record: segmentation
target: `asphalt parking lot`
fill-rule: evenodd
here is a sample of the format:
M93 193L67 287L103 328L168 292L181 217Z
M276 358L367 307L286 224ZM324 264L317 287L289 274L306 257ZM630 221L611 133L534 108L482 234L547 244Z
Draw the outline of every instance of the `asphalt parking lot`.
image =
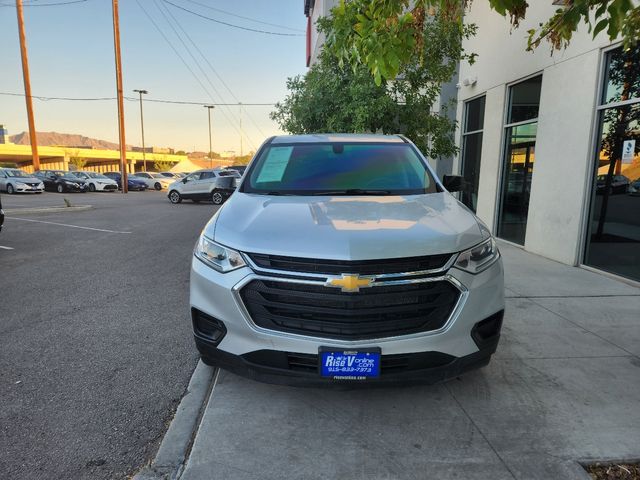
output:
M126 195L113 193L55 194L2 196L3 207L8 213L0 238L0 403L0 479L78 479L125 478L152 456L183 394L198 359L192 342L188 303L188 281L191 252L199 232L216 208L210 204L171 205L163 192L137 192ZM20 213L21 209L46 206L63 206L65 197L74 205L94 205L92 210L47 214Z

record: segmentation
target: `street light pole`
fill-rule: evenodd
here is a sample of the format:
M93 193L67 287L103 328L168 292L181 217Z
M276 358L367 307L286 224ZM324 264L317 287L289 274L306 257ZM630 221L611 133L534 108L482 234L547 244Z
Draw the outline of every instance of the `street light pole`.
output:
M240 137L240 156L243 157L243 141L242 120L242 104L243 103L239 102L239 117Z
M146 152L145 145L144 128L143 113L143 109L142 94L148 94L148 91L144 90L140 90L134 89L134 93L135 92L139 93L140 110L142 141L143 165L143 169L146 173L147 169L146 164Z
M210 168L213 168L212 147L212 137L211 116L211 110L215 108L215 106L211 105L204 105L205 109L206 107L208 111L209 134L209 150Z

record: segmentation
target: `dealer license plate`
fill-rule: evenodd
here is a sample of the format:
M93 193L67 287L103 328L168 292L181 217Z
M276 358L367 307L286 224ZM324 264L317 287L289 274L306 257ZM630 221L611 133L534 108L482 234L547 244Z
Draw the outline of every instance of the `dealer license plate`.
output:
M320 364L320 373L322 377L332 378L338 380L364 380L378 377L380 373L380 366L381 354L379 349L375 350L359 351L342 351L322 348L319 352Z

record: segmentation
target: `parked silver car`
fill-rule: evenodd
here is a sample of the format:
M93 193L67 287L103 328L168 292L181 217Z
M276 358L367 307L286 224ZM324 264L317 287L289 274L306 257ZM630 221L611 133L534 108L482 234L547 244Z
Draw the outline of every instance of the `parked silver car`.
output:
M441 183L419 150L403 136L359 135L274 136L261 146L233 196L218 210L205 227L195 247L191 270L190 303L196 345L204 362L267 382L320 384L354 382L375 383L436 382L487 364L498 346L504 310L503 266L497 246L487 227L448 191L460 189L461 177L446 175Z
M181 179L170 184L168 188L168 198L173 204L181 203L183 199L189 199L195 202L210 200L215 204L222 204L228 197L220 192L218 186L217 179L224 177L240 178L240 174L236 170L214 169L203 169L192 173ZM227 184L224 188L230 188ZM236 188L234 183L232 188Z
M41 180L22 170L14 168L0 168L0 191L3 191L9 194L18 193L42 193L45 188L44 184Z
M147 185L149 189L154 189L158 191L163 189L167 189L169 185L173 183L176 179L169 178L160 173L154 172L137 172L130 175L131 177L142 181Z

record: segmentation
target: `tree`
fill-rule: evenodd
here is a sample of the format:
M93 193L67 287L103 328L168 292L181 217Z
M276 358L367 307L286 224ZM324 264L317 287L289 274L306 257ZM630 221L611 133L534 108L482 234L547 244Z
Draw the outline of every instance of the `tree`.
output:
M155 168L159 171L167 171L171 169L175 164L165 159L163 160L158 160L154 162Z
M348 0L342 0L332 11L334 25L330 40L332 52L340 61L350 63L355 69L359 65L365 65L379 86L382 81L396 78L406 65L423 61L423 51L431 40L425 27L436 14L454 24L462 24L464 12L472 0ZM640 36L640 6L633 0L565 0L563 5L545 22L536 29L529 30L528 51L537 48L543 40L549 41L553 50L567 47L580 23L585 23L594 37L605 30L611 41L621 36L627 48L636 45ZM491 8L503 16L509 16L511 24L516 28L525 17L528 6L527 0L488 0Z
M87 160L86 158L81 156L78 149L72 151L69 157L69 164L73 165L74 166L76 170L80 170L87 164Z
M405 64L394 81L383 81L381 77L373 78L364 65L347 66L332 54L335 22L333 18L320 19L318 26L329 39L319 57L319 62L312 66L306 75L289 78L287 82L289 93L284 101L277 104L270 117L277 122L283 130L294 134L344 132L360 133L365 132L404 133L427 155L432 157L453 155L456 151L453 135L455 123L445 115L448 105L441 106L441 111L437 112L434 107L439 99L441 85L451 79L459 60L468 57L462 49L462 39L471 37L476 27L449 22L443 15L434 15L423 27L430 40L421 50L421 61L410 64Z

